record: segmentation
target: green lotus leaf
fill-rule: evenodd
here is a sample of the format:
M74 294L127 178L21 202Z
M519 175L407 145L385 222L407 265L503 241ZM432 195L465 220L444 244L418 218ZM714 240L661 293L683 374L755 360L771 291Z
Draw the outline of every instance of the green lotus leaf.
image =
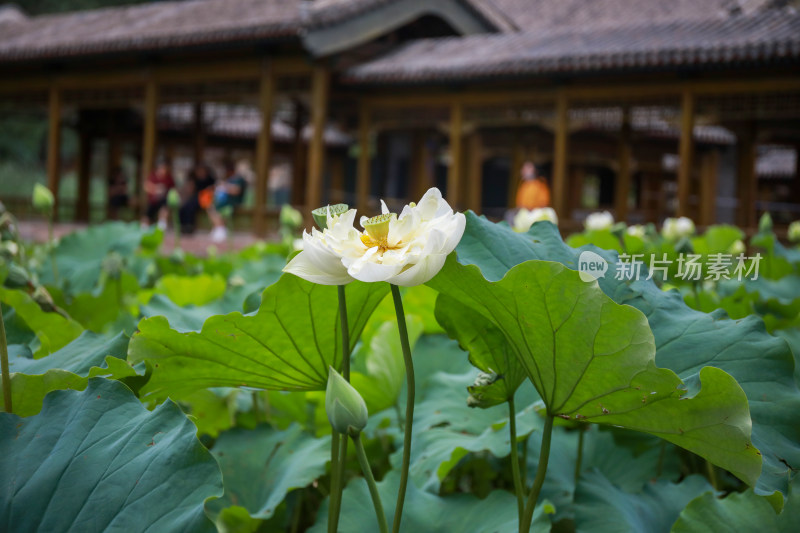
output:
M224 509L235 505L244 507L253 519L267 519L272 517L276 509L291 490L307 486L326 472L326 465L330 458L330 436L316 439L302 430L299 425L294 424L283 432L262 424L253 430L238 428L222 433L215 443L212 452L219 463L224 479L225 493L223 497L208 502L206 506L211 515L216 515Z
M513 398L516 391L526 376L525 371L510 348L501 331L490 323L484 320L480 314L469 307L461 305L453 298L441 293L436 302L436 318L451 338L458 340L462 349L468 352L470 362L485 373L493 376L493 381L488 384L474 385L469 388L470 394L479 407L488 407L504 403Z
M501 279L512 266L533 259L557 261L571 268L577 268L579 254L585 250L592 250L612 265L604 277L598 280L600 288L616 302L631 305L646 315L656 343L656 361L658 365L673 370L685 381L696 378L701 368L710 365L720 368L733 376L747 395L753 425L752 440L763 456L763 469L756 488L758 494L772 494L776 489L786 493L791 474L800 467L800 391L793 379L794 361L790 348L784 340L768 334L761 319L752 316L739 320L730 320L720 311L708 314L689 309L676 291L665 292L643 276L637 281L616 280L616 253L593 247L574 249L564 244L556 228L547 223L535 223L527 234L517 234L505 225L492 223L471 213L467 213L466 231L456 251L461 264L476 264L487 279L495 281Z
M36 340L31 343L34 357L39 358L62 348L80 335L83 330L82 326L75 321L58 313L44 311L34 299L23 291L0 288L0 300L5 311L7 306L15 310L15 318L24 323L28 329L36 334Z
M201 306L217 300L224 295L226 288L226 281L218 275L201 274L196 276L180 276L171 274L161 277L156 285L156 292L166 296L177 305L182 307L190 305Z
M762 531L776 533L795 533L800 523L800 484L795 476L784 509L779 514L774 508L772 498L757 495L751 490L741 493L733 493L722 499L717 498L712 492L707 492L693 500L685 507L671 529L672 533L727 533L733 531Z
M241 313L213 316L206 320L200 332L181 332L171 329L167 318L157 317L142 320L129 346L128 359L133 364L146 360L153 368L152 377L140 392L146 396L164 397L170 394L182 395L202 388L224 386L247 386L257 388L287 390L325 390L328 365L338 369L342 359L336 287L312 284L288 273L264 291L260 308L256 314L244 317ZM351 346L355 345L372 311L390 290L387 284L353 282L346 287Z
M608 480L599 471L589 471L582 476L575 497L575 521L576 531L603 533L660 533L668 530L684 508L692 499L705 492L713 489L706 479L698 475L692 475L677 483L661 480L648 483L640 493L628 493L623 491Z
M549 415L584 421L620 426L656 435L687 449L727 469L747 483L754 485L761 471L761 457L750 441L751 424L745 394L731 376L713 366L700 370L701 390L691 395L685 393L684 384L673 371L655 366L655 343L645 316L633 307L616 304L600 290L595 282L583 282L577 273L558 263L532 260L514 267L498 282L489 282L477 267L460 265L452 255L440 273L429 285L477 311L502 332L545 404Z
M0 504L0 531L77 531L88 533L107 531L214 531L213 525L205 516L203 506L205 499L222 494L222 481L216 461L195 437L195 428L174 403L168 401L151 412L121 383L100 378L90 379L86 391L57 391L47 395L41 414L26 418L4 413L0 415Z

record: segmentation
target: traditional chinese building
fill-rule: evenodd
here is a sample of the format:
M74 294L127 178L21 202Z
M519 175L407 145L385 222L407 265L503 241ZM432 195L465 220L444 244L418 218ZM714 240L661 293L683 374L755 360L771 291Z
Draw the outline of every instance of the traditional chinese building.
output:
M553 205L567 229L597 207L611 209L619 220L658 222L666 216L689 215L701 225L724 221L752 228L761 212L771 212L779 222L800 218L800 178L797 171L800 134L800 15L795 2L776 0L369 0L187 0L33 17L12 6L0 7L0 103L6 109L45 109L48 117L47 172L50 188L59 190L61 127L66 121L79 132L78 191L74 217L88 219L89 161L101 146L111 168L127 152L139 161L135 188L140 197L142 179L160 155L187 154L198 161L215 148L250 157L255 169L250 210L253 230L263 234L275 209L269 185L270 170L280 163L291 176L291 202L304 209L342 200L370 212L381 197L398 204L417 198L428 186L439 185L452 205L499 217L512 205L522 163L530 159L549 180Z

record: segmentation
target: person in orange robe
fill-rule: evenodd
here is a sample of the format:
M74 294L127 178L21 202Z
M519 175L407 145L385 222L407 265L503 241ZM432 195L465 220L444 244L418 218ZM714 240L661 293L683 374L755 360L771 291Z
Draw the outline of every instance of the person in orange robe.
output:
M521 171L521 182L518 188L516 196L516 207L530 210L543 207L550 206L550 193L549 188L545 180L537 175L535 166L532 162L528 161L523 164Z

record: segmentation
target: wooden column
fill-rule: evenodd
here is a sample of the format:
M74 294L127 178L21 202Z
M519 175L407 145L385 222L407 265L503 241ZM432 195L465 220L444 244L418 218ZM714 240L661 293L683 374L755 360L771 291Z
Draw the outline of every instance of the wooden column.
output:
M329 71L325 68L317 65L314 69L312 76L312 101L311 115L312 133L309 146L308 159L308 176L305 201L306 209L310 217L310 211L320 206L323 183L323 167L325 154L324 131L327 115L329 80Z
M467 207L477 214L480 214L482 210L482 174L483 152L482 140L480 132L476 130L469 136L467 160Z
M629 111L626 107L623 113L623 121L620 135L618 153L619 160L617 177L615 189L615 205L616 219L619 221L626 221L628 214L628 200L630 192L631 180L632 149L631 140L631 131Z
M510 170L508 185L508 208L516 208L516 196L521 177L521 171L525 158L525 151L522 139L519 134L515 134L512 145L512 152Z
M755 130L753 125L750 125L739 133L737 140L737 174L738 196L739 202L737 216L739 225L742 229L755 228L757 224L757 213L756 206L757 194L756 153Z
M450 121L450 136L449 141L450 163L447 179L447 189L446 193L449 204L456 210L460 210L461 200L461 189L462 159L462 139L463 117L463 106L459 103L454 103L451 108Z
M356 190L357 208L359 212L366 213L368 208L370 188L370 168L371 164L370 143L370 111L368 107L362 103L359 108L359 154L358 158Z
M193 156L194 164L198 165L204 162L204 154L206 142L205 125L203 115L204 117L204 105L202 102L194 103L193 109L194 115L194 128L193 151Z
M261 114L260 132L257 140L254 197L254 210L253 231L260 236L265 236L267 229L266 206L267 186L271 165L272 139L272 131L271 127L274 108L275 82L271 62L265 61L261 72L259 98L259 106Z
M566 194L568 175L568 151L569 131L568 100L566 94L562 91L557 95L555 112L554 153L552 184L552 204L560 220L569 220L569 214L566 209Z
M418 201L427 190L434 185L433 178L430 171L430 151L427 145L425 132L417 130L413 133L412 144L411 181L410 183L409 194L412 201Z
M106 174L106 181L110 180L115 174L116 169L121 166L122 152L122 147L120 142L120 138L116 130L116 112L112 110L108 113L107 136L108 144ZM107 194L106 199L106 218L111 218L112 210L109 201L109 197Z
M61 130L61 124L62 102L60 89L56 86L52 86L49 92L48 121L47 168L47 173L48 187L53 194L55 202L53 208L53 219L58 221L59 197L60 172Z
M715 149L711 149L703 155L701 162L701 172L700 195L701 201L699 222L701 226L708 226L712 224L716 221L716 208L717 186L719 158L719 151Z
M290 203L295 206L299 206L303 204L305 197L306 174L305 169L306 165L305 150L303 135L303 131L305 119L305 110L299 100L294 102L294 118L293 122L294 136L292 150L292 178L291 199Z
M148 176L153 170L155 164L156 154L157 130L158 87L154 79L149 79L145 86L145 94L143 124L142 159L140 171L140 183L144 183ZM139 192L139 211L143 214L146 207L146 195L142 186Z
M689 199L691 180L691 173L693 162L693 144L694 114L695 101L694 96L691 92L687 90L682 94L681 113L681 126L679 146L679 166L677 178L677 195L678 199L677 216L689 216Z
M331 154L329 159L330 179L330 194L328 202L329 204L343 203L345 198L345 187L344 172L346 154L339 153Z
M78 183L75 214L75 220L78 222L89 222L90 216L90 205L89 200L90 192L91 170L92 146L92 139L91 135L84 125L79 132L79 147L77 171Z

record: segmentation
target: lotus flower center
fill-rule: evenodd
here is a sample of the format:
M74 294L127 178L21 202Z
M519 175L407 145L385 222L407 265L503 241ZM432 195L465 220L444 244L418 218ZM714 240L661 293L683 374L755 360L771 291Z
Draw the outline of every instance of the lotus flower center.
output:
M396 219L397 215L393 213L388 213L373 217L364 222L365 233L361 235L362 242L369 248L378 246L381 253L391 248L388 243L388 237L390 222Z

